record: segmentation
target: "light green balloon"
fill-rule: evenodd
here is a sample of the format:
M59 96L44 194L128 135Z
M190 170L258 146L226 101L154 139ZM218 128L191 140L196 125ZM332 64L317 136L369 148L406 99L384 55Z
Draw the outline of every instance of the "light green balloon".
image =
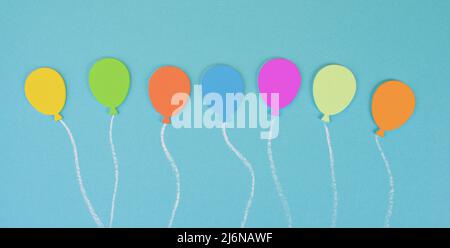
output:
M330 122L330 116L342 112L351 102L356 92L356 79L352 72L346 67L339 65L327 65L318 72L314 80L313 87L313 95L315 103L318 108L323 114L322 121L326 122Z
M127 98L130 85L130 74L125 64L122 62L114 58L105 58L97 61L90 70L89 77L89 83L90 89L98 102L110 109L109 113L112 115L116 115L118 113L116 108Z

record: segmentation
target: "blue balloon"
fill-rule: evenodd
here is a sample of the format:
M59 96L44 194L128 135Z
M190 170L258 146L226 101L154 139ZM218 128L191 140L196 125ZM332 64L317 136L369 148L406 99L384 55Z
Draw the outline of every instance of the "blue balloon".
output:
M227 109L226 96L227 93L244 93L244 88L245 86L244 81L241 75L237 70L232 67L228 65L222 64L217 64L209 67L203 74L201 80L203 96L205 96L210 93L214 93L218 94L222 97L223 107L221 110L221 113L216 113L223 116L222 120L225 122L229 121L234 115L242 99L240 98L233 102L233 109Z

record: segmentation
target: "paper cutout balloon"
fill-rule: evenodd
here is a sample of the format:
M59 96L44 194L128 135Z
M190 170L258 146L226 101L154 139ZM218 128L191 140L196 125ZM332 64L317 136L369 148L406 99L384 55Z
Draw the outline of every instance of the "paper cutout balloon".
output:
M65 104L66 98L66 89L64 80L60 74L55 70L51 68L43 67L44 68L39 68L30 73L25 82L25 95L29 102L36 110L45 115L53 115L56 122L62 119L60 113Z
M258 81L259 92L263 93L262 97L264 101L271 109L271 115L279 115L279 110L290 104L295 98L300 88L302 77L296 65L288 59L280 58L276 58L268 61L263 65L259 72ZM272 102L271 93L279 93L279 105L276 109L276 104Z
M109 113L110 115L114 115L118 114L117 107L122 104L128 95L130 84L130 74L125 64L122 62L114 58L105 58L97 61L90 70L89 77L89 84L91 91L98 102L107 107L110 108Z
M351 102L356 92L356 79L352 72L347 68L341 65L327 65L318 72L314 80L313 87L313 95L315 103L318 108L323 114L322 121L326 122L330 122L330 116L342 112Z
M232 118L240 103L239 98L236 104L233 103L233 109L227 109L226 95L230 93L235 94L244 92L244 81L241 75L237 70L232 67L228 65L222 64L217 64L209 67L204 73L201 78L202 90L204 97L208 94L213 93L219 94L222 98L223 107L219 114L224 122Z
M379 129L376 134L384 138L385 131L390 131L398 128L406 122L410 118L414 111L415 105L415 98L413 90L407 85L399 81L393 80L382 83L376 90L372 98L372 116Z
M154 108L164 117L162 122L167 124L170 123L170 118L181 110L187 101L190 93L190 82L189 78L185 72L179 68L174 66L164 66L157 69L151 77L149 81L149 94L150 100ZM178 94L176 103L172 103L173 99L178 93L183 93L179 96Z

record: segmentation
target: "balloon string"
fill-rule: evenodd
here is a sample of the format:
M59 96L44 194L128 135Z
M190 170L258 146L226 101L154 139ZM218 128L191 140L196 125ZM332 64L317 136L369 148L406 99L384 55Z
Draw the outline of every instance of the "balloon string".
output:
M395 194L394 187L394 180L390 164L385 155L381 146L378 135L375 135L375 139L377 146L377 147L384 162L386 170L388 175L390 188L388 200L388 207L385 218L385 227L390 227L390 221L392 216L394 204L394 192Z
M338 200L338 193L336 181L335 171L335 167L333 151L329 131L327 124L324 123L324 127L326 135L328 147L330 164L331 184L332 189L333 193L333 201L332 218L332 222L331 227L336 227L337 218Z
M225 141L228 146L235 154L241 161L248 170L250 174L251 178L251 189L247 204L244 212L244 216L242 221L241 224L241 228L245 227L248 218L248 214L251 207L254 196L255 186L255 173L253 168L251 164L237 149L230 141L226 131L226 125L227 124L223 123L222 130L223 136Z
M167 148L165 143L164 136L165 131L167 124L163 124L161 131L161 140L162 148L166 156L166 157L170 163L172 170L175 175L176 179L176 199L174 205L169 222L168 227L172 227L172 226L180 200L180 193L181 189L180 178L179 170L173 158Z
M97 225L99 227L104 227L103 223L102 222L96 213L87 195L86 191L84 187L79 164L78 153L76 143L71 131L70 130L63 120L58 121L61 123L66 130L71 142L73 148L74 160L76 172L76 174L79 186L82 196L88 209L90 214Z
M272 175L276 188L279 197L283 207L288 223L288 227L292 227L292 218L289 204L288 203L287 199L283 193L282 187L277 175L276 170L275 164L273 159L272 150L272 129L273 123L270 128L269 135L268 143L267 144L267 153L270 164L271 171Z
M112 156L114 167L114 177L115 175L114 189L112 197L111 209L110 216L109 227L112 227L113 219L114 219L115 207L116 197L118 189L119 179L119 165L113 140L113 124L115 116L113 115L112 114L109 129L109 141L111 149Z

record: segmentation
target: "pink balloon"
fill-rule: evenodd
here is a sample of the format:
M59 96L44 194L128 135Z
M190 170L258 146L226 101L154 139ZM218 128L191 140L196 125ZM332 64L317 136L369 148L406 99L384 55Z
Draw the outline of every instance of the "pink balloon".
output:
M301 84L301 75L296 65L288 59L280 58L268 60L260 70L258 78L259 93L267 93L262 95L262 98L272 110L270 114L278 116L279 110L287 106L295 99ZM270 93L279 93L279 105L277 109L276 104L272 104Z

